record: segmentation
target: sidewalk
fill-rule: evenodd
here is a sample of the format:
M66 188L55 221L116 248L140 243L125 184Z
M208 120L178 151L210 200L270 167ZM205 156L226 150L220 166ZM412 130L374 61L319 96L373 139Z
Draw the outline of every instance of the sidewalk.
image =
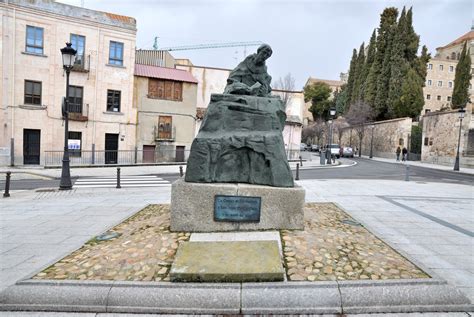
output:
M52 179L61 177L61 168L50 169L46 169L41 166L36 166L32 167L28 166L21 166L17 167L0 167L0 175L8 171L12 172L12 180L27 179ZM182 166L185 173L186 169L186 163L182 165L168 165L146 166L139 165L135 166L128 166L120 167L122 176L150 175L151 174L179 174L179 167ZM71 167L70 172L72 177L115 177L117 172L117 166L111 166L109 167ZM302 166L299 161L293 161L289 162L290 167L292 170L296 170L296 165L300 164L300 169L317 168L329 168L341 165L336 159L336 163L331 165L320 165L320 157L312 154L311 161L309 156L303 158L303 164ZM347 167L351 165L343 165Z
M408 161L407 163L412 166L416 166L421 167L434 169L454 172L453 169L454 166L449 166L441 165L426 163L419 161ZM400 161L396 162L395 158L391 159L377 157L373 157L372 160L388 163L397 164L405 164L405 162ZM460 167L460 169L459 173L462 173L474 175L474 169L472 168L466 168ZM370 159L369 156L363 155L362 154L362 158L369 159Z
M473 301L474 297L474 258L472 245L474 234L474 216L472 212L472 186L442 183L424 183L397 181L370 180L307 180L297 182L306 189L306 202L334 202L378 236L431 275L443 278L460 289ZM1 200L0 217L0 290L33 273L45 268L81 246L90 239L132 215L149 203L170 203L170 187L146 189L139 188L105 189L76 189L69 191L40 192L25 191Z

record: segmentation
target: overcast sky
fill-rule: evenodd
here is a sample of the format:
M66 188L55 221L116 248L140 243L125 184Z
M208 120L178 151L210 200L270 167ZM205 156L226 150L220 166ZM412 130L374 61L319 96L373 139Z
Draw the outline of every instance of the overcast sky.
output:
M420 45L426 44L430 52L434 53L436 48L447 44L470 30L473 23L474 9L472 0L417 0L395 1L371 0L244 0L238 1L192 0L83 0L85 8L110 12L134 17L137 21L137 48L151 48L155 36L159 36L158 43L159 47L242 41L260 41L270 44L273 49L273 55L267 62L270 75L275 79L291 73L296 80L296 89L301 89L309 76L324 79L339 79L340 72L347 72L353 47L358 49L363 40L367 43L374 28L378 27L380 15L385 7L394 6L401 10L403 6L413 6L413 19L415 31L421 36ZM196 65L227 68L233 68L244 57L244 47L178 51L171 53L177 58L188 58ZM80 6L82 0L59 0L62 2ZM257 47L247 47L247 54L254 52Z

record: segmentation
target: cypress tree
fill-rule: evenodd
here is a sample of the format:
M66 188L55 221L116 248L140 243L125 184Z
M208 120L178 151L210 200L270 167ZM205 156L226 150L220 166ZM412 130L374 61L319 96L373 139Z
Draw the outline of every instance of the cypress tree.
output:
M361 83L363 80L363 76L364 76L363 72L365 60L365 46L363 42L360 47L359 52L356 63L355 70L355 77L354 84L352 88L351 104L361 99L360 96L360 89Z
M391 7L384 10L381 16L380 26L378 32L377 51L373 67L374 67L374 72L376 76L376 95L373 104L376 119L384 119L387 111L387 102L389 87L389 83L391 67L390 61L391 57L391 52L394 30L397 21L398 11L395 7Z
M363 68L361 75L362 80L361 81L360 85L359 90L360 99L365 101L366 99L366 95L368 79L369 79L370 70L374 61L376 46L375 48L376 42L376 33L375 28L370 39L369 45L367 51L367 55Z
M401 87L401 93L399 101L395 103L394 113L395 117L410 117L414 118L419 115L423 107L424 103L422 83L420 77L414 69L410 68L408 71L406 76Z
M431 54L428 53L428 48L424 45L423 45L420 56L416 58L415 63L413 68L414 68L419 76L423 83L423 87L425 86L425 82L427 73L427 64L428 62L431 58Z
M417 54L419 46L419 36L415 33L412 22L413 18L412 6L406 14L406 26L404 30L406 32L404 37L405 51L405 59L413 66L417 58Z
M467 49L467 42L465 42L462 51L460 58L456 67L456 71L455 75L453 92L452 99L452 109L463 107L469 102L469 87L471 76L471 60L469 52Z
M346 85L345 104L345 109L348 109L351 101L356 74L357 54L357 53L356 49L353 49L353 52L350 64L348 79L347 86Z
M393 37L390 60L390 73L388 97L386 101L386 111L385 118L390 119L395 117L395 108L398 108L402 105L399 105L402 87L402 84L407 74L409 67L405 58L406 44L405 37L408 29L407 24L405 6L402 11L395 31Z

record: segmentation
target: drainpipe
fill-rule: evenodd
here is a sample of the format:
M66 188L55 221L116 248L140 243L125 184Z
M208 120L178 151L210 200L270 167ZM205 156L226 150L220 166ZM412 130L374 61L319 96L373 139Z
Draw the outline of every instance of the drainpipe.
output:
M12 89L11 98L11 145L10 153L11 159L11 166L14 166L15 162L14 163L15 158L14 147L14 127L15 119L14 121L15 109L14 105L15 101L15 67L16 33L16 10L17 9L13 8L13 47L11 51L12 53L12 68L11 85Z

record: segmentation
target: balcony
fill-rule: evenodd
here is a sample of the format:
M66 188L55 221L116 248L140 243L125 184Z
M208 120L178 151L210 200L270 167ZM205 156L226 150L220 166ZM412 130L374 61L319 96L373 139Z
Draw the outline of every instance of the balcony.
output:
M79 121L83 122L88 121L88 114L89 106L88 104L82 105L84 104L69 104L68 107L68 116L69 120L75 121Z
M77 55L76 58L72 71L87 73L90 71L90 55Z

